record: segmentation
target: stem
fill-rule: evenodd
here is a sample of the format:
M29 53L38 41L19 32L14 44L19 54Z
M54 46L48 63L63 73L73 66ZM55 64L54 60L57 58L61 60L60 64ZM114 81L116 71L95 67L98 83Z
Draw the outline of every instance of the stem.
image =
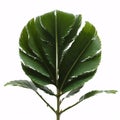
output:
M61 115L60 108L60 92L58 88L57 90L57 105L56 116L56 120L60 120L60 113Z
M60 113L62 113L75 106L81 102L82 101L79 101L70 106L61 111Z
M59 50L58 49L58 37L57 24L57 12L56 11L54 12L55 16L55 39L56 45L55 43L56 49L56 85L58 88L59 84L58 82L59 76L59 65L58 67L59 62L58 64L59 60L57 59L59 59L58 54ZM57 101L57 105L56 116L56 120L60 120L60 90L57 88L57 96L56 94Z
M37 91L35 91L38 96L44 101L44 104L45 102L47 106L51 108L52 111L56 113L55 109L42 97Z

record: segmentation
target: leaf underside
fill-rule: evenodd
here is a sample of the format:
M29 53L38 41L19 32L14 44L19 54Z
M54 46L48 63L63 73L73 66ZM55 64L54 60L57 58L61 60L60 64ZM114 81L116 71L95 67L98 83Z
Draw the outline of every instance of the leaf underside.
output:
M25 88L31 89L35 91L37 90L37 88L32 82L25 80L13 80L15 81L11 81L5 84L5 86L9 85L22 87Z
M27 24L23 29L21 34L19 43L20 47L20 55L22 62L22 67L24 71L29 77L32 81L34 83L40 88L44 88L46 86L44 85L52 84L56 86L61 92L63 94L69 91L71 91L70 95L74 94L80 88L89 80L93 77L96 71L100 61L101 55L101 43L96 30L94 26L90 23L86 22L84 26L80 32L78 32L80 28L82 19L81 15L75 15L56 10L37 17L30 20ZM49 93L54 94L51 92L47 89Z

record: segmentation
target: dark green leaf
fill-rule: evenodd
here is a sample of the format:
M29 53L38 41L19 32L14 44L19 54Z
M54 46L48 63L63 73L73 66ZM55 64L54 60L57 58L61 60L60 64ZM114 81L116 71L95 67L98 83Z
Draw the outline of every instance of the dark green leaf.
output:
M43 75L47 77L50 77L48 71L46 70L44 65L42 64L44 63L42 63L38 60L29 56L21 51L20 52L20 56L23 61L25 65L35 70Z
M50 95L54 95L55 96L54 92L46 86L39 85L35 84L38 88L42 90L46 93Z
M25 88L31 89L35 91L37 90L37 89L33 83L29 81L25 80L14 80L16 81L11 81L5 84L5 86L10 85L15 86L19 86Z
M81 15L80 15L76 16L76 18L74 24L71 29L67 36L64 37L64 39L63 43L61 47L61 51L59 51L59 56L60 62L61 62L64 56L67 51L69 46L73 40L74 40L77 35L78 30L81 24L81 19L82 19Z
M41 46L41 40L39 36L38 35L35 25L35 20L33 19L31 19L28 23L26 27L27 28L27 32L29 37L29 40L28 45L30 48L34 53L35 54L36 54L41 61L43 61L42 52L43 52Z
M84 60L91 57L92 56L95 56L96 54L100 49L100 47L94 48L93 47L94 45L91 44L95 43L97 43L93 41L99 41L99 39L94 39L96 34L96 31L94 27L90 23L86 22L86 24L78 36L73 43L72 46L71 46L66 54L63 59L60 66L60 80L61 90L62 88L66 82L74 76L76 77L81 74L81 71L78 70L83 70L82 73L84 73L88 71L93 70L90 66L83 66L87 69L85 70L80 65L84 64L83 63L83 59ZM94 66L96 69L99 64L100 60L98 57L97 59L94 63ZM92 46L91 50L89 52L88 50L90 46ZM87 56L85 55L87 54L90 53L89 55L91 56L83 57L83 56ZM92 63L87 63L90 64ZM92 55L91 54L92 52ZM76 74L73 74L74 73Z
M75 65L74 70L72 70L70 75L73 76L78 76L90 71L92 71L96 69L97 69L98 66L100 62L101 58L101 53L99 53L94 56L89 58L84 61L77 61L79 62Z
M101 90L95 90L91 91L80 97L79 101L82 102L84 100L94 96L98 94L104 92Z
M68 34L64 39L63 47L66 48L68 47L69 43L73 41L73 38L74 40L77 35L78 30L81 24L82 17L83 16L79 15L77 16L76 17L74 24L71 29L69 33Z
M35 23L36 31L38 32L39 36L42 41L46 41L50 43L50 44L54 44L55 40L54 42L54 37L52 37L50 33L47 31L46 30L42 24L41 17L42 16L38 16L37 18L36 16Z
M92 78L96 72L96 70L90 72L88 72L79 76L74 78L75 77L71 78L71 80L66 83L63 87L63 93L64 93L77 88L83 86L85 83L86 82Z
M74 95L80 91L80 89L84 86L80 86L82 87L79 87L70 91L67 95L66 98L67 98Z
M101 45L101 44L95 28L93 25L88 22L86 22L86 23L82 30L79 33L79 29L81 25L81 21L82 19L81 15L75 15L68 13L56 10L37 17L30 20L24 28L21 34L20 39L20 55L24 65L23 69L28 76L29 76L32 81L39 85L43 85L52 84L56 86L63 93L68 92L66 91L70 91L74 92L70 94L76 93L74 91L74 90L82 86L89 80L93 77L96 71L100 61L101 51L100 53Z
M25 52L31 56L35 56L35 55L31 49L30 48L28 44L29 39L28 36L27 30L26 27L24 27L20 36L19 44L21 49Z
M75 20L75 16L73 14L67 13L60 11L57 10L56 12L57 26L57 32L58 36L57 34L58 38L58 39L63 38L68 35L72 28L74 24Z
M55 12L53 11L48 13L47 13L43 15L42 14L40 21L41 19L41 24L44 29L54 38L55 38Z
M22 67L24 71L26 74L27 75L30 77L33 82L39 85L43 85L52 84L52 81L48 78L47 77L42 75L36 71L22 64Z

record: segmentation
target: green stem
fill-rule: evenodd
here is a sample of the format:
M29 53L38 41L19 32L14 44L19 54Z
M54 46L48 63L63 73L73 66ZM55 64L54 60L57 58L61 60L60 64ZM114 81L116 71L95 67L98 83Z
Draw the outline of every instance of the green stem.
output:
M56 11L54 12L55 16L55 34L56 48L56 85L58 88L59 84L58 82L59 76L59 70L58 63L59 65L58 60L59 62L58 58L59 60L58 54L59 50L58 49L58 37L57 24L57 12ZM57 96L56 94L57 101L57 105L56 116L56 120L60 120L60 90L57 88Z
M60 116L61 112L60 111L60 92L57 88L57 105L56 116L56 120L60 120Z
M75 106L81 102L82 101L79 101L70 106L61 111L60 113L62 113Z
M44 101L44 104L45 102L47 106L51 108L52 111L56 113L55 109L42 97L37 91L35 91L38 96Z

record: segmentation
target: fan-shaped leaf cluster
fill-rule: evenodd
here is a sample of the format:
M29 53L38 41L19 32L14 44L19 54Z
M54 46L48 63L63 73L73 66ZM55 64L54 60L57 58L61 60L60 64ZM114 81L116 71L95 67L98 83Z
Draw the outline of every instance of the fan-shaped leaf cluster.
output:
M100 53L101 46L100 41L95 28L93 25L88 22L86 22L84 26L80 32L79 31L81 25L81 21L82 19L81 15L75 15L67 13L60 11L56 10L58 11L53 11L37 17L30 20L27 24L23 29L20 38L20 56L22 60L22 67L24 71L36 85L41 87L46 85L51 84L55 85L61 92L62 93L76 89L81 88L84 84L86 82L91 79L94 75L96 71L100 61L101 51Z

